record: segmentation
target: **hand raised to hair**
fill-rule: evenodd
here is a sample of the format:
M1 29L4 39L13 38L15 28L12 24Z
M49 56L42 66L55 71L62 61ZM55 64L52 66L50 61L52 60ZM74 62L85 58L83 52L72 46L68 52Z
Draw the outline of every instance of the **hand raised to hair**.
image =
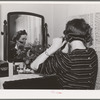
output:
M51 48L55 51L56 51L62 47L66 42L64 39L64 42L62 37L60 38L54 38L52 43Z

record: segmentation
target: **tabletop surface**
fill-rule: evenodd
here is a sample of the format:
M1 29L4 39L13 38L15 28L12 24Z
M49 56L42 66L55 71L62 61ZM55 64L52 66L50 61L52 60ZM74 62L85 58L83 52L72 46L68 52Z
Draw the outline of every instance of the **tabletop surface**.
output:
M0 78L0 89L58 89L59 87L57 80L57 78L55 74L49 75L44 75L33 73L35 74L19 74L8 77L4 77Z
M2 77L1 76L0 81L9 81L20 80L27 79L36 78L40 78L44 76L37 74L16 74L18 75L14 75L9 77Z

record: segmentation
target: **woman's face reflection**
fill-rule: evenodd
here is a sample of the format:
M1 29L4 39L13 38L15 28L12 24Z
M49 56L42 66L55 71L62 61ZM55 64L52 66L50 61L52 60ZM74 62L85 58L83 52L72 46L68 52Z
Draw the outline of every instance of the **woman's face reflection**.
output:
M27 35L21 35L18 41L20 44L25 45L27 40Z

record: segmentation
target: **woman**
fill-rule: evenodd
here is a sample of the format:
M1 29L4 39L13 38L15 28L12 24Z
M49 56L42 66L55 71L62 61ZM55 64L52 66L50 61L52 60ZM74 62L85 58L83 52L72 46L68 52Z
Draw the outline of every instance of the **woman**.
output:
M51 74L56 73L56 74L58 77L58 81L63 89L94 89L95 87L96 80L97 74L98 62L97 55L94 49L93 48L89 48L87 45L92 42L91 33L91 27L86 23L84 19L73 19L66 24L66 28L64 32L65 37L63 38L55 38L50 48L49 48L39 56L37 58L31 65L31 68L37 72L43 74ZM63 45L65 47L62 49Z
M10 40L10 53L11 51L10 57L11 59L15 59L18 60L18 59L15 58L21 53L22 49L23 50L26 43L27 37L27 32L25 30L22 30L18 31L16 35L15 34L13 38L11 42ZM20 58L19 60L20 61Z

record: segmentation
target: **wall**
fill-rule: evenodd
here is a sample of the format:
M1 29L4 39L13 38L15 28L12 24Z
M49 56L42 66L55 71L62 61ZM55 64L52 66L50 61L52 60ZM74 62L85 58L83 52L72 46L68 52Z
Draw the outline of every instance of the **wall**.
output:
M53 27L54 25L53 30L53 37L61 37L63 34L63 32L65 28L66 20L67 12L68 8L67 10L67 5L65 4L62 5L60 4L56 5L54 5L53 8Z
M95 4L91 3L81 3L79 4L69 4L68 7L68 13L67 11L68 16L72 16L85 14L97 12L100 12L100 3L97 4L93 3Z
M3 42L3 41L1 33L1 4L0 6L0 61L2 59L2 55L3 49L2 51L3 45L2 46Z

